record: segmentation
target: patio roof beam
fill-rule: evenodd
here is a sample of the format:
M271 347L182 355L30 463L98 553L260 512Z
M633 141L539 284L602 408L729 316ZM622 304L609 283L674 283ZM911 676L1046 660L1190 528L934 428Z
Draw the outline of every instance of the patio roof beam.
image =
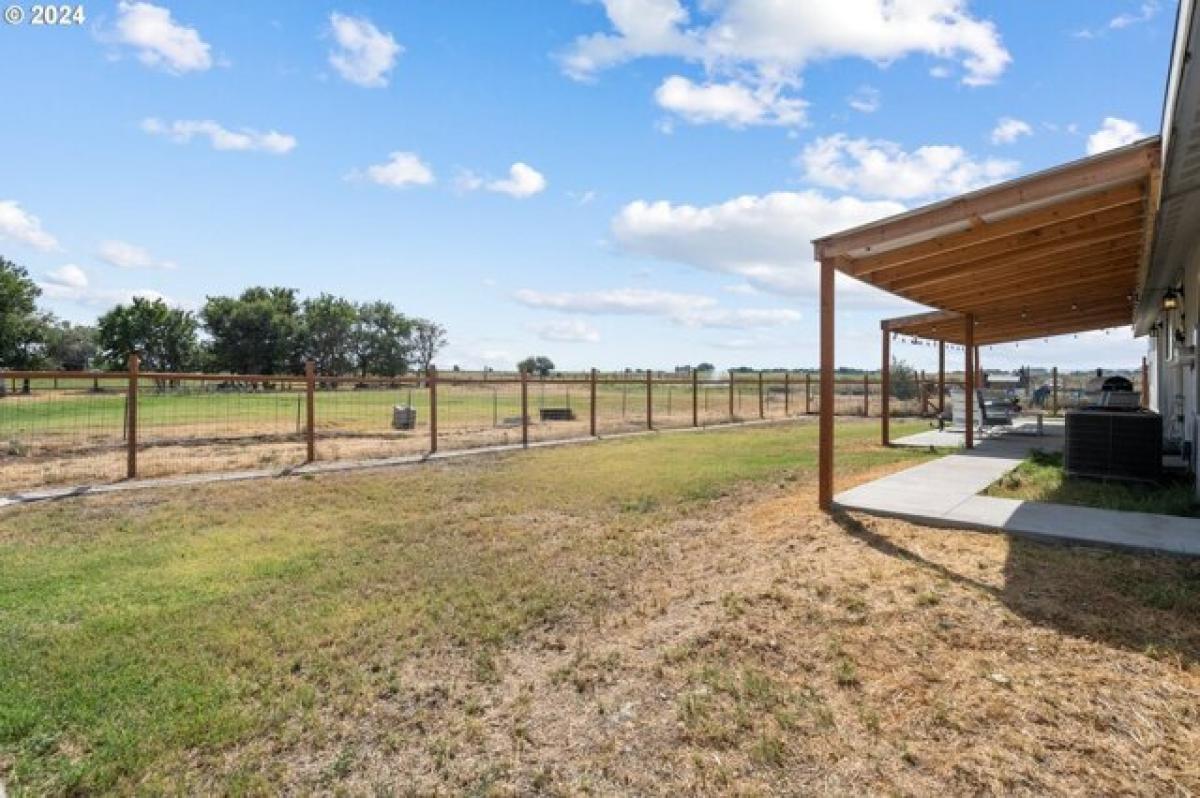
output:
M1105 241L1063 251L1034 253L1010 259L996 259L987 263L974 266L970 271L948 267L939 270L938 274L926 275L920 279L911 281L917 290L934 288L945 283L1006 275L1011 277L1014 273L1029 274L1049 268L1059 269L1083 265L1102 259L1128 257L1132 263L1141 244L1130 236L1130 240ZM882 283L877 286L889 290L903 290L905 286Z
M1050 317L1019 319L977 319L974 333L978 343L991 345L1124 325L1130 323L1133 305L1127 302L1117 303L1106 303L1074 311L1056 312ZM929 340L941 340L960 345L966 343L957 322L938 324L930 322L895 326L890 330L899 335L907 335Z
M1040 241L1024 246L998 241L996 246L983 253L973 253L956 258L951 256L934 258L876 274L870 282L887 290L898 291L909 289L978 269L983 269L1002 261L1011 267L1023 262L1049 256L1068 256L1096 245L1115 242L1114 247L1140 244L1143 233L1143 223L1140 217L1134 217L1088 231L1057 239Z
M1018 284L1014 291L1014 281L1012 275L1000 275L971 280L948 285L936 291L914 293L913 298L925 304L944 304L952 306L975 299L994 296L997 291L1003 292L1006 298L1013 298L1044 293L1047 275L1031 275L1029 280ZM1106 279L1119 277L1130 283L1131 265L1129 258L1123 255L1085 265L1054 270L1054 288L1084 285Z
M1075 235L1118 222L1141 218L1144 190L1141 184L1135 184L1116 194L1120 201L1112 201L1112 191L1068 203L1065 207L1054 206L1028 215L1002 220L963 232L903 247L878 255L850 260L843 271L855 277L862 277L889 269L899 269L905 265L926 262L935 258L972 260L978 252L986 252L1001 248L1029 246L1045 241Z
M891 242L925 234L932 230L969 221L973 217L985 218L990 215L1023 206L1033 206L1077 193L1101 190L1110 186L1142 178L1159 157L1159 142L1157 138L1138 142L1097 156L1070 163L998 186L983 189L878 222L864 225L814 241L817 260L822 260L887 246Z

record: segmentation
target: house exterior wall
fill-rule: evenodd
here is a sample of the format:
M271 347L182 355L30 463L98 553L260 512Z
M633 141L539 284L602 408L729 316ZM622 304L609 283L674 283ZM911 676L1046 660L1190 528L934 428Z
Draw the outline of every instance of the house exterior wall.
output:
M1149 337L1150 388L1149 407L1162 415L1164 437L1168 443L1188 443L1190 447L1190 462L1193 473L1199 472L1200 452L1200 372L1197 368L1196 353L1200 345L1200 248L1192 252L1190 260L1181 266L1178 283L1183 289L1183 300L1178 310L1158 312L1159 330L1157 336ZM1196 487L1200 497L1200 473L1198 473Z

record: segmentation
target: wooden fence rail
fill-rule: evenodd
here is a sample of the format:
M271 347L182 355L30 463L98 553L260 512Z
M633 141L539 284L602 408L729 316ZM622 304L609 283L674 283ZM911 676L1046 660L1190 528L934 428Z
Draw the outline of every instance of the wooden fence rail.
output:
M465 416L480 413L479 390L492 392L486 425L473 416L469 422L496 432L484 445L492 445L504 429L519 430L521 445L530 446L534 421L539 435L567 429L546 422L579 420L579 435L598 436L605 432L600 423L614 424L615 403L620 392L620 430L716 425L756 419L783 418L816 414L819 379L810 373L738 372L721 379L700 372L661 374L651 370L606 374L593 369L578 375L545 377L523 373L470 376L431 368L425 373L394 376L322 375L310 360L301 374L223 374L150 371L133 355L124 371L0 371L0 397L10 385L16 394L44 391L59 402L121 402L118 441L124 451L124 476L130 480L143 475L139 457L154 447L191 446L197 460L206 454L202 448L216 443L249 446L276 437L302 443L305 462L322 459L322 440L376 437L375 427L363 432L345 428L345 418L337 419L336 397L344 397L355 412L362 411L380 429L378 437L412 435L395 431L416 429L414 391L428 421L427 453L437 453L440 443L459 445ZM232 400L273 396L288 397L284 423L277 408L268 428L258 429L256 418L250 411L233 428L199 433L204 419L194 419L181 409L164 421L161 403L173 395L226 395ZM849 375L835 380L834 391L838 414L868 416L879 408L880 379L869 375ZM83 430L49 429L41 422L16 429L38 446L37 435L67 439L70 445L100 447L110 443L77 442L96 434L96 420L78 421ZM407 391L413 427L399 427L389 402L355 405L353 389L366 390L366 397L379 390ZM0 398L0 432L9 406L17 410L20 398ZM503 402L519 401L520 418L505 417L500 411ZM571 392L588 404L586 420L576 414ZM538 391L538 419L531 419L531 391ZM645 392L644 417L639 408L640 390ZM727 408L721 409L721 391L727 391ZM378 414L387 407L388 423ZM195 422L197 430L183 426Z

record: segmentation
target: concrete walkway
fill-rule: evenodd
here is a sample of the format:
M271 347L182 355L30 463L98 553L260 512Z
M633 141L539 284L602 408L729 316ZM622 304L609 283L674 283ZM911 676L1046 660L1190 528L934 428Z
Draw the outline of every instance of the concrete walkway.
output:
M1000 531L1039 539L1200 557L1200 519L1099 509L977 495L1020 463L1031 449L1051 450L1062 440L1031 438L1020 436L1001 436L983 441L975 450L940 458L841 493L834 498L836 507L906 520L923 525Z

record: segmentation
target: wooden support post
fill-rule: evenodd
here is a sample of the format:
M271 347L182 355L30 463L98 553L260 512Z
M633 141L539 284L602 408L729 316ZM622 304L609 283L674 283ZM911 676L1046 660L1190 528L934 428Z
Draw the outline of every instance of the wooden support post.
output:
M698 393L699 387L698 372L694 367L692 370L692 427L699 427L699 415Z
M528 429L529 425L528 408L528 373L524 370L520 370L520 394L521 414L522 446L527 447L529 442Z
M975 357L974 334L975 320L973 315L967 314L964 319L965 329L964 333L965 343L964 349L966 362L964 372L965 410L966 422L965 439L966 449L972 449L974 445L975 395Z
M784 386L785 390L784 395L784 400L785 404L784 409L784 413L785 417L790 416L790 371L786 371L784 374Z
M126 407L127 411L126 427L127 431L127 479L137 479L138 411L138 400L140 359L138 353L131 353L128 357L128 382Z
M589 415L589 432L592 437L595 437L597 433L596 425L597 415L597 369L591 368L589 387L590 392Z
M890 331L885 327L882 331L882 340L881 355L882 359L881 380L881 445L886 446L890 445L889 424L890 400Z
M652 369L646 369L646 424L648 430L653 430L653 396L652 373Z
M834 344L835 325L834 266L832 261L822 261L820 282L820 375L819 469L818 502L821 510L828 511L832 509L833 501L834 438L833 392L834 386L835 353Z
M436 453L438 446L438 414L437 391L438 378L437 377L437 368L431 364L428 369L427 380L429 392L430 414L430 454Z
M1057 415L1059 411L1058 390L1059 386L1058 373L1058 369L1056 366L1052 368L1052 400L1051 411L1052 415Z
M943 416L945 411L945 349L946 345L944 340L939 340L938 345L938 412L939 416Z
M763 371L758 371L758 395L759 417L761 419L765 419L764 394L764 378Z
M735 374L731 369L728 373L729 385L728 397L729 411L729 416L731 422L735 419L735 407L734 403L735 385Z
M864 372L863 381L863 389L864 403L863 412L864 418L869 418L869 374Z
M811 372L805 372L805 414L807 415L811 414Z
M1149 368L1147 358L1143 356L1141 367L1141 392L1140 403L1142 408L1149 408Z
M306 427L305 431L306 441L306 462L310 463L316 461L315 436L315 362L310 357L305 364L306 419Z

